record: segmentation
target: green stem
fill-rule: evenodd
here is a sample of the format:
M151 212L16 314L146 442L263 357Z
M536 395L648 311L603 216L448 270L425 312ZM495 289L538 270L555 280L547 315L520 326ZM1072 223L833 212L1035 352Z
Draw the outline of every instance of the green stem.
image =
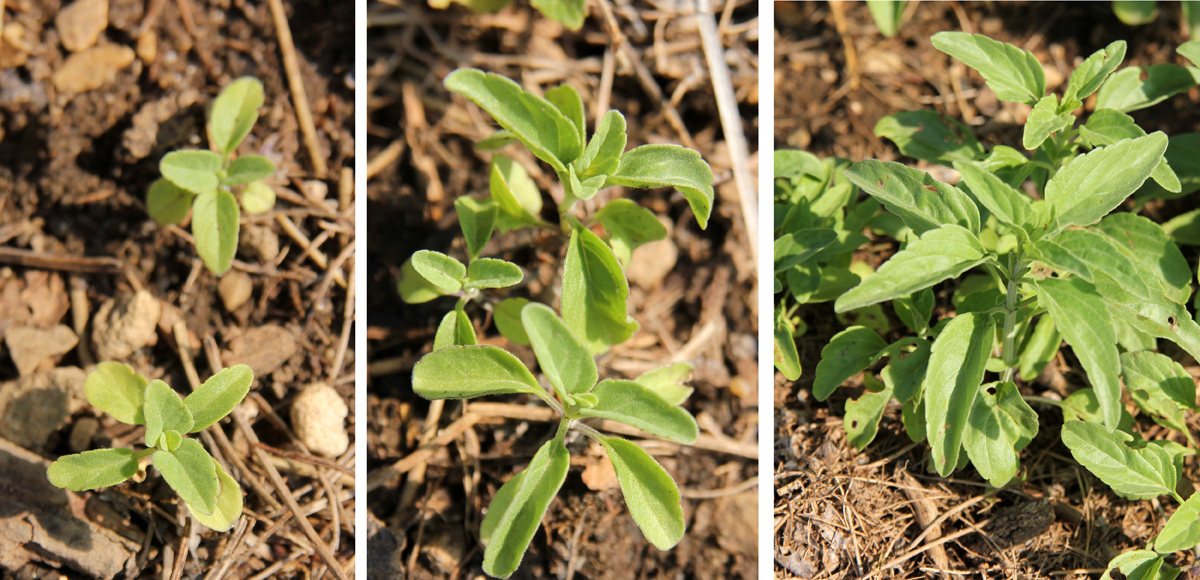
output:
M149 456L159 450L156 448L152 447L141 451L135 452L134 459L139 460L145 457Z
M1064 402L1051 399L1045 397L1029 395L1030 396L1022 395L1022 398L1028 403L1037 403L1049 405L1061 408L1064 406Z
M1006 289L1005 311L1003 335L1002 359L1007 367L1002 375L1002 382L1011 382L1017 362L1015 347L1015 327L1016 317L1020 307L1020 299L1018 283L1024 264L1019 252L1014 258L1012 268L1009 274Z
M584 434L599 442L602 440L603 436L599 431L581 422L575 422L575 426L579 428Z

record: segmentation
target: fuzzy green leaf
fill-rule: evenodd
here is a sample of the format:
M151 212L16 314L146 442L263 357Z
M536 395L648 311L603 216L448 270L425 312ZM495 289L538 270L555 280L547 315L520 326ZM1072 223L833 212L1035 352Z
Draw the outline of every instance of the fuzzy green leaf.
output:
M1039 307L1045 308L1068 344L1079 359L1096 394L1106 426L1115 429L1120 419L1120 401L1121 389L1118 377L1119 371L1117 343L1110 315L1103 300L1095 291L1094 286L1079 278L1064 279L1046 279L1036 283Z
M194 425L187 432L199 432L228 415L247 395L254 379L254 374L250 367L244 364L238 364L224 369L213 375L197 389L188 395L183 402L194 420Z
M632 442L617 437L605 437L600 439L607 452L617 476L626 505L635 522L649 541L660 550L669 550L679 542L685 531L685 523L680 494L674 481L666 471L645 451Z
M1170 301L1179 304L1186 303L1191 294L1192 273L1188 262L1167 233L1157 224L1146 217L1124 212L1119 212L1105 217L1093 230L1107 237L1134 266L1137 270L1139 278L1146 280L1153 289L1147 297L1155 296L1159 292Z
M822 229L801 229L782 235L774 240L774 272L778 274L806 261L824 248L837 241L838 233L833 230L821 228Z
M835 310L840 313L915 293L948 279L956 277L988 260L987 252L978 238L968 230L957 225L950 224L927 232L891 257L878 271L838 298L835 304Z
M562 399L569 395L589 392L598 380L597 367L591 353L575 338L567 327L551 308L539 303L530 303L521 310L521 321L533 348L541 369Z
M551 166L557 173L566 174L566 165L578 157L582 149L580 135L574 124L556 107L546 99L526 91L513 81L502 76L473 69L458 69L446 76L444 83L446 88L471 100L493 117L499 125L513 134L537 157Z
M564 265L561 305L562 319L592 354L599 354L628 339L639 326L627 313L628 284L619 263L610 248L595 234L584 228L577 227L572 230Z
M240 517L243 509L243 499L241 489L235 480L214 460L214 464L218 478L219 490L214 511L210 514L203 514L190 504L186 504L191 514L202 524L215 531L222 532L230 530Z
M82 453L64 456L53 462L47 469L47 477L52 485L74 491L91 490L118 484L135 475L139 468L138 460L134 456L134 451L122 448L86 451Z
M1178 551L1188 550L1200 544L1200 493L1193 493L1176 511L1164 526L1155 541L1155 550L1162 554L1171 554Z
M529 301L523 298L510 298L502 301L495 306L493 310L494 314L493 321L498 331L512 343L527 345L531 343L521 320L521 311Z
M1025 382L1033 381L1044 369L1059 351L1062 340L1062 336L1057 329L1052 318L1048 316L1043 316L1038 321L1032 333L1026 341L1019 354L1019 375Z
M920 336L925 336L929 331L929 322L934 306L934 296L932 290L926 289L909 296L895 298L892 302L893 309L897 317L911 330Z
M491 195L502 215L512 226L508 225L498 216L496 226L502 231L506 231L527 225L534 225L542 223L538 216L541 211L543 203L539 190L522 165L503 155L497 154L492 157L489 176L489 188Z
M1093 224L1116 208L1146 180L1159 163L1167 146L1167 136L1160 131L1147 136L1118 142L1077 157L1050 179L1046 186L1046 201L1055 208L1061 226Z
M622 114L615 110L610 110L601 119L595 132L580 158L576 160L576 166L582 178L589 178L603 175L607 176L615 172L619 166L621 157L627 142L626 123Z
M956 224L974 233L980 231L980 215L977 207L971 199L959 189L933 179L928 173L893 162L883 162L875 160L865 160L852 165L844 172L847 178L882 204L918 235L946 224Z
M672 187L681 192L687 200L701 229L705 229L710 215L714 198L713 183L714 177L709 166L696 151L678 145L664 144L651 144L637 147L623 154L616 172L609 175L603 187L618 185L637 188L649 188Z
M482 258L472 262L467 268L467 275L466 280L463 284L463 288L504 288L520 283L523 278L523 274L517 265L504 260L488 258Z
M1162 171L1160 167L1151 177L1155 177L1155 183L1147 183L1137 194L1137 198L1172 198L1200 191L1200 133L1186 133L1171 136L1164 158L1164 163L1175 177L1179 186L1172 190L1170 181L1164 183L1157 178Z
M792 333L789 329L776 327L774 331L774 365L790 382L798 379L802 372L801 365Z
M658 368L644 373L635 379L637 383L657 394L672 405L680 405L691 395L694 389L683 384L694 370L693 366L685 361Z
M905 2L901 0L865 0L868 8L881 34L889 38L894 37L898 31L904 10Z
M95 369L87 375L84 386L87 399L90 405L111 415L123 423L133 425L146 424L143 409L144 393L148 380L134 371L132 367L122 363L108 361L99 363Z
M1027 150L1037 149L1051 135L1071 126L1075 120L1075 116L1067 112L1059 112L1059 104L1057 95L1051 94L1040 99L1030 113L1024 126L1023 145Z
M962 444L972 463L983 477L994 487L1004 487L1015 475L1019 466L1017 452L1025 447L1038 432L1038 417L1021 396L1012 382L984 384L975 398L966 430L963 434Z
M1079 66L1074 69L1070 75L1067 88L1063 98L1064 102L1085 99L1100 88L1109 75L1122 63L1126 53L1126 41L1118 40L1092 54Z
M1191 442L1192 437L1184 415L1184 409L1196 409L1196 389L1195 382L1182 366L1165 355L1146 351L1121 353L1121 375L1136 405L1156 422L1167 427L1184 433Z
M692 444L698 435L698 429L694 418L684 409L667 401L653 391L633 381L607 379L597 384L591 392L599 399L594 408L579 410L581 416L609 419L636 427L650 434L684 444Z
M931 39L935 48L961 61L979 72L1000 100L1025 103L1033 106L1045 95L1045 82L1043 68L1032 53L1007 43L998 42L983 35L958 32L938 32Z
M515 356L500 348L488 345L473 346L450 346L427 354L416 363L413 370L413 389L419 395L428 399L463 399L495 394L526 393L544 395L544 392L528 369Z
M172 452L176 451L182 442L182 436L178 431L172 430L166 430L160 439L158 447L164 450Z
M481 543L488 545L497 526L511 505L525 475L526 471L522 470L513 476L499 488L487 507L486 513L480 525L479 535Z
M439 324L436 333L433 347L434 351L450 346L468 346L478 344L472 323L465 313L461 309L456 308L445 315Z
M888 344L873 331L861 326L855 326L837 333L822 350L821 359L817 366L813 392L818 401L823 401L838 387L848 379L868 368L879 352Z
M192 232L195 240L196 250L208 269L218 277L230 269L237 249L239 230L239 211L237 201L231 193L223 190L198 195L193 204Z
M933 467L944 478L958 466L963 437L983 378L986 363L991 353L995 336L995 323L992 316L979 313L958 314L949 322L934 341L923 387L927 433L931 448Z
M411 258L412 265L415 271L431 284L444 293L454 293L462 289L463 282L467 280L467 268L458 260L445 254L429 250L421 250L414 253Z
M154 466L160 471L167 482L194 512L204 515L211 515L215 512L220 488L215 462L201 444L193 439L184 439L174 452L156 451L153 455Z
M630 200L624 199L617 199L607 203L595 214L594 219L602 224L609 235L609 242L614 253L623 266L628 266L634 250L643 244L665 239L668 231L653 213Z
M430 282L415 269L411 258L404 262L400 270L398 284L398 292L403 300L407 303L412 304L424 303L447 294L445 292Z
M894 142L904 155L931 162L946 165L956 162L970 162L982 158L985 154L983 148L974 137L967 126L932 110L918 110L901 112L883 117L874 127L875 135L889 139Z
M893 390L881 383L871 375L866 375L864 383L868 388L859 398L846 402L843 424L847 437L847 441L861 451L873 440L877 433L878 425L885 408L892 397Z
M222 167L222 157L217 153L205 150L187 150L171 152L164 156L160 162L160 171L164 177L178 187L196 194L209 193L215 192L219 185L219 179L217 173Z
M1148 499L1174 492L1178 477L1178 473L1169 453L1160 447L1151 444L1138 450L1128 447L1127 443L1133 441L1133 437L1121 431L1111 431L1102 425L1077 421L1067 421L1062 428L1062 439L1076 460L1119 495L1130 500Z
M931 352L931 342L921 339L916 339L917 343L916 348L911 352L902 352L892 356L892 360L882 370L880 374L885 385L893 391L893 396L902 403L918 397L927 371L929 359Z
M160 380L153 380L148 383L145 390L143 407L146 421L145 439L147 446L156 446L164 430L174 430L184 434L190 432L195 420L179 395L164 382Z
M152 183L147 194L147 211L151 218L161 225L179 224L184 221L195 197L193 193L177 186L165 178L161 178Z
M1088 121L1079 128L1080 139L1083 143L1092 148L1111 145L1125 139L1134 139L1147 135L1129 115L1112 109L1100 109L1089 116ZM1148 191L1157 184L1157 188L1163 191L1163 195L1180 193L1181 189L1180 181L1169 162L1171 158L1171 143L1174 138L1169 138L1167 152L1152 171L1150 176L1154 183L1146 182L1138 192ZM1180 162L1186 163L1185 159Z
M571 30L576 31L581 28L586 16L586 0L532 0L531 5L538 9L544 16L565 26Z
M489 527L491 534L484 555L483 569L488 575L498 578L508 578L518 566L544 515L549 504L557 494L566 478L570 462L569 453L560 438L555 438L544 444L535 455L521 477L507 504L506 509L499 510L499 520Z
M1128 112L1152 106L1172 96L1186 91L1197 84L1195 74L1186 67L1174 64L1167 63L1143 67L1129 66L1111 75L1099 90L1095 107L1099 109L1108 108L1123 112Z
M213 104L210 123L214 144L227 155L233 152L249 133L258 117L258 111L264 100L264 93L262 83L253 77L241 77L222 90Z
M483 202L463 195L455 200L455 208L468 250L469 259L473 262L477 259L492 234L498 211L497 205L493 202Z
M1007 184L991 172L984 169L981 165L972 163L955 163L954 168L960 172L963 181L980 203L1001 222L1014 228L1031 229L1034 224L1031 198Z
M256 155L246 155L237 158L230 164L226 171L226 175L222 180L223 184L229 186L243 185L263 179L272 175L276 167L264 157Z
M241 197L241 206L247 213L256 215L265 213L271 210L274 206L276 199L276 193L272 187L260 181L250 183L242 190Z
M1100 580L1173 580L1179 575L1180 571L1165 563L1163 556L1148 550L1137 550L1123 553L1111 560ZM1113 574L1116 570L1119 574Z
M563 84L545 91L545 98L559 110L574 126L580 137L580 148L582 149L586 143L586 126L584 106L581 98L577 91L570 84Z

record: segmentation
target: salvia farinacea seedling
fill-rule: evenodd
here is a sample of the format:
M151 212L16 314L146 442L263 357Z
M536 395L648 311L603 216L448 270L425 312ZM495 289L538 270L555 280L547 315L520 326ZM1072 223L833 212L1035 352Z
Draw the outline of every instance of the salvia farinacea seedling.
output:
M147 208L151 217L161 225L178 224L185 220L190 208L192 215L191 227L197 253L211 272L220 276L229 270L237 250L240 212L235 190L240 198L241 208L252 214L268 212L275 204L275 190L261 181L274 173L275 167L267 158L257 155L234 156L235 151L253 128L264 100L262 83L253 77L242 77L227 86L214 101L208 125L210 138L215 150L187 150L171 152L164 156L159 167L163 177L153 182L147 195Z
M514 476L495 493L480 527L480 540L486 545L483 568L491 577L506 578L516 570L548 507L565 480L570 462L566 436L573 426L603 446L613 466L629 511L646 538L660 550L672 549L683 536L685 525L679 491L671 476L641 447L623 438L605 435L581 421L595 417L631 425L658 437L685 444L694 443L698 433L696 420L680 406L693 391L680 383L691 370L690 364L680 363L649 372L634 380L598 379L598 370L592 354L550 307L532 302L520 309L521 322L542 371L554 390L549 393L517 358L501 348L488 345L442 346L419 360L413 370L413 388L417 394L428 399L465 399L488 395L527 393L538 397L561 415L557 433L538 450L526 468Z
M205 449L199 442L186 436L205 429L230 413L249 391L254 378L250 367L240 364L215 374L184 399L161 380L148 380L127 365L114 362L102 362L86 377L85 392L90 405L109 414L122 423L145 426L145 449L137 451L121 448L93 450L61 457L48 467L47 476L53 485L75 491L90 490L116 485L129 479L138 473L144 460L151 461L169 485L177 492L197 521L216 531L228 531L242 514L242 493L237 483Z
M821 353L813 393L822 400L847 379L886 360L879 377L864 375L865 394L846 404L845 428L851 442L861 449L874 438L884 407L892 398L901 403L904 428L914 441L929 441L932 468L943 476L970 463L994 486L1004 486L1019 473L1018 452L1036 436L1039 421L1014 381L1033 379L1067 342L1092 384L1057 403L1067 420L1061 436L1076 459L1120 495L1137 500L1169 494L1182 504L1150 549L1127 553L1113 560L1106 578L1117 568L1128 578L1153 578L1170 571L1162 556L1200 542L1196 495L1186 501L1175 491L1183 457L1195 451L1168 441L1142 441L1121 401L1123 382L1136 405L1160 424L1187 433L1183 412L1196 409L1194 382L1177 362L1153 351L1159 338L1170 340L1200 360L1200 327L1186 309L1192 274L1181 252L1160 225L1135 214L1114 212L1149 182L1168 192L1180 192L1183 185L1167 152L1174 142L1161 132L1146 134L1123 112L1151 105L1178 91L1117 69L1125 53L1125 42L1115 42L1087 58L1071 75L1063 95L1047 94L1041 66L1030 52L977 35L949 32L933 36L933 45L979 71L999 99L1026 103L1034 108L1024 126L1023 145L1032 155L1000 145L987 152L963 125L931 112L900 113L881 120L875 131L896 142L904 154L953 167L962 175L957 187L900 164L868 160L853 164L845 175L900 219L911 232L900 249L874 274L836 300L838 312L891 301L895 314L915 335L889 343L868 328L854 326L836 335ZM933 285L958 279L953 298L954 316L930 323L935 304ZM1079 126L1074 113L1085 98L1098 91L1097 109ZM1179 53L1196 62L1198 44L1181 45ZM1034 197L1021 190L1032 183Z
M522 165L499 153L493 153L489 176L490 199L480 201L463 195L454 203L467 247L469 265L442 253L426 250L416 252L401 268L399 290L406 303L421 303L447 294L460 297L454 312L447 314L439 328L439 337L460 336L459 344L475 344L474 332L462 307L483 289L513 286L523 280L519 267L506 261L478 257L495 230L506 231L528 227L561 232L569 236L564 264L561 300L562 318L591 353L598 354L628 339L639 326L627 313L628 284L624 272L639 245L666 238L666 229L652 212L627 199L608 201L584 222L575 215L576 205L608 187L675 188L686 198L700 227L706 227L713 201L713 172L696 151L673 144L648 144L625 151L627 139L624 116L611 109L602 118L589 141L582 98L569 84L554 87L541 96L525 90L508 78L473 69L458 69L445 78L445 87L474 101L503 128L477 145L481 150L495 150L518 142L553 169L564 189L564 198L558 206L558 226L541 219L542 196ZM514 297L496 304L495 317L499 329L511 342L529 344L520 326L520 313L527 301ZM604 238L591 230L598 225L604 229Z
M539 11L542 15L563 25L572 30L580 30L587 14L587 8L585 0L531 0L531 5ZM498 12L511 4L512 0L452 0L469 8L475 13L493 13ZM430 0L429 5L438 8L446 8L450 6L451 0Z

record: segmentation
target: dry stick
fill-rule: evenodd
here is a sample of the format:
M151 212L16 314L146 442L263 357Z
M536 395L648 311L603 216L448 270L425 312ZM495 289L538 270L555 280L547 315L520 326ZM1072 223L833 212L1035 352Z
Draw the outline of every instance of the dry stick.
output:
M121 272L121 262L113 258L95 258L63 256L4 247L0 247L0 263L6 263L39 269L100 274L117 274Z
M372 491L395 477L408 471L418 464L423 462L431 455L461 435L467 429L483 418L479 415L474 413L467 413L442 430L441 434L428 444L390 465L379 469L368 475L367 492Z
M404 511L415 499L415 495L418 489L425 481L426 462L421 461L409 471L399 499L399 509ZM420 434L419 447L427 446L437 433L437 429L444 407L444 398L431 401L424 424L424 431Z
M291 220L285 214L276 214L276 221L284 230L301 248L304 254L310 258L315 264L333 276L334 281L346 289L347 283L340 270L335 270L331 273L327 271L329 270L327 257L318 248L314 247L305 234L299 230Z
M681 498L698 500L707 499L715 499L739 494L745 491L752 489L758 485L758 476L754 476L735 485L719 489L709 490L698 490L680 489Z
M343 325L339 339L339 344L332 363L330 373L330 383L336 383L350 343L350 333L356 317L354 308L356 287L354 274L357 264L352 264L349 269L348 286L344 304ZM348 245L343 254L347 251L353 252L354 245Z
M71 307L73 330L79 338L77 345L81 366L86 368L94 364L95 360L92 355L86 335L87 324L89 319L89 304L86 292L86 283L81 277L74 275L69 275L69 282L71 289L69 294ZM3 12L3 0L0 0L0 12Z
M368 161L367 170L367 180L371 179L388 166L395 161L404 153L406 146L405 140L401 138L397 138L383 150L378 152Z
M704 51L718 107L718 111L729 152L736 187L738 192L742 217L750 246L753 262L757 263L758 244L757 227L757 190L749 170L749 154L737 101L725 55L713 16L708 9L708 0L694 0L697 12L696 17Z
M185 533L181 536L170 578L173 580L178 580L182 577L183 567L188 554L188 541L191 530L191 518L187 518Z
M316 137L315 127L302 79L290 30L281 0L268 0L271 10L280 46L284 67L286 71L294 106L308 152L314 168L314 176L319 179L324 179L328 170Z

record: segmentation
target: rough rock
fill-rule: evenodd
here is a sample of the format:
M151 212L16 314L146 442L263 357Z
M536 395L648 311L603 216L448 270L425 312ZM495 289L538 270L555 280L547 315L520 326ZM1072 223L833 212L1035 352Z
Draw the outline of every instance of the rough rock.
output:
M258 263L272 263L279 256L279 243L277 234L269 228L251 224L244 226L240 234L239 247L239 253L250 261Z
M143 290L132 294L124 293L104 302L98 309L93 320L92 338L95 354L100 361L125 359L138 349L156 342L156 326L161 316L162 310L160 304L148 291Z
M227 350L223 351L222 358L229 366L240 363L250 365L256 377L263 379L278 368L297 351L296 337L288 330L278 325L265 325L250 330L244 334L230 341Z
M297 437L312 453L328 457L338 457L348 449L349 439L344 423L348 415L348 407L336 390L323 383L315 383L305 388L296 398L292 406L291 413L292 427Z
M0 383L0 436L30 450L41 452L50 435L60 428L71 414L80 409L86 399L84 392L85 373L77 367L63 367L23 377L15 381Z
M648 243L638 247L633 253L629 264L626 270L626 276L629 282L643 289L648 290L658 286L675 265L677 260L679 251L670 234L671 224L664 220L664 224L668 229L668 235L665 239Z
M49 360L56 362L56 358L70 351L78 342L78 338L70 328L60 324L48 329L29 327L12 328L7 331L5 339L10 354L21 376L26 376L36 371L43 362Z
M61 10L55 18L55 25L59 33L63 47L72 52L78 52L91 48L108 25L108 0L77 0Z
M119 71L130 65L135 59L135 52L127 46L109 44L92 47L82 52L72 54L52 75L53 84L60 93L72 95L96 89L112 82L116 77Z
M253 289L253 284L249 275L240 271L231 271L222 277L218 284L218 292L226 310L232 313L244 304L250 299Z
M27 61L31 47L24 39L25 29L21 24L13 22L4 25L0 37L0 69L4 69L22 66Z

